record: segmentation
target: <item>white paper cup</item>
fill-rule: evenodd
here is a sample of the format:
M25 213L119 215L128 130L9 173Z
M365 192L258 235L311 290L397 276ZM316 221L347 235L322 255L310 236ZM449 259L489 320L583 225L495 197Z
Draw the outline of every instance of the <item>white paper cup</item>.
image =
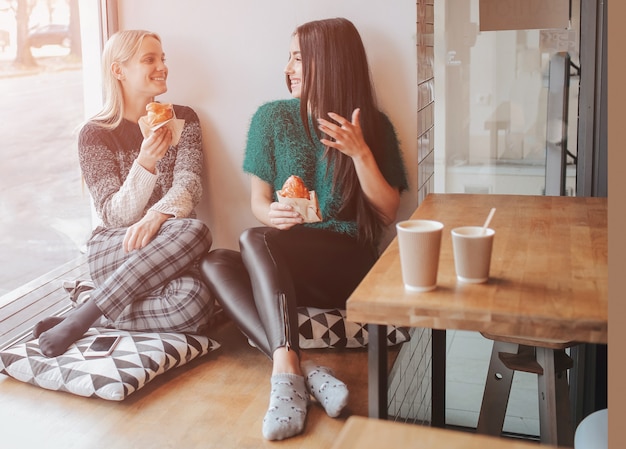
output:
M490 228L484 229L480 226L467 226L452 229L451 233L456 274L459 281L469 283L482 283L487 281L489 277L490 264L495 231Z
M428 291L436 289L442 230L444 226L441 222L429 220L408 220L399 222L396 226L400 256L403 281L406 289L417 291Z

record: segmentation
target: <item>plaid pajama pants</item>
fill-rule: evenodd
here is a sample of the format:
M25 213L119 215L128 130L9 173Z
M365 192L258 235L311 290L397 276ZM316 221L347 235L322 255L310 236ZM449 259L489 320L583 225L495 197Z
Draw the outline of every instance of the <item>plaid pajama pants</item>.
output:
M141 331L162 331L196 333L208 324L214 309L214 300L199 274L198 259L208 252L213 241L208 227L198 219L167 219L152 241L144 248L127 253L123 249L122 244L127 228L107 229L97 228L88 243L88 260L91 276L95 286L91 296L108 320L108 325L118 329Z

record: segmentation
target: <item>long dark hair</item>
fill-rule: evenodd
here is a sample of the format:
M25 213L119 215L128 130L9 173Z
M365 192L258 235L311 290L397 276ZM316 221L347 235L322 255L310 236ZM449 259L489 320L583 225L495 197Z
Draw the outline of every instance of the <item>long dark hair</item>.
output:
M328 112L335 112L351 121L353 110L360 107L360 122L365 139L377 162L382 160L381 154L384 150L380 112L377 105L366 54L360 35L353 23L344 18L333 18L305 23L296 28L293 35L298 37L302 61L302 82L300 114L308 135L312 139L309 116L315 125L317 117L329 120ZM342 194L342 208L338 214L355 214L360 239L370 242L376 242L384 226L382 214L367 200L360 186L352 159L341 152L327 147L325 154L329 166L334 166L333 179L333 190L339 189ZM322 133L314 126L315 135L320 139ZM290 84L287 77L288 89Z

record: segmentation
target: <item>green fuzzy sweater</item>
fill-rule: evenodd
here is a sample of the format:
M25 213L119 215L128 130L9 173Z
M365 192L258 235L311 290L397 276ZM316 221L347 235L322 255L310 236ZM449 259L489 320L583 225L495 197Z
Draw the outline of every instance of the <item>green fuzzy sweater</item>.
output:
M304 226L328 229L356 236L357 228L355 217L338 217L341 203L339 192L332 192L332 167L327 171L327 164L323 156L325 148L313 134L314 142L309 139L300 117L300 99L274 101L261 106L252 118L248 134L243 169L246 173L252 174L272 185L275 191L280 190L286 179L293 174L301 177L308 189L316 191L323 220L317 223L309 223ZM383 115L387 127L385 160L376 160L382 173L390 185L397 187L402 191L408 188L405 170L395 130L387 117ZM315 125L310 123L312 134Z

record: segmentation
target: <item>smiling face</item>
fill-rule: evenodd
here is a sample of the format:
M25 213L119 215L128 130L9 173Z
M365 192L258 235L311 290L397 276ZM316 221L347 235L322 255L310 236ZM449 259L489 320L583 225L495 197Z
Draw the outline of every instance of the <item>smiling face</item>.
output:
M288 78L291 95L295 98L301 98L302 76L302 63L300 50L299 39L297 35L293 35L290 46L290 53L289 60L285 68L285 73Z
M167 86L166 82L168 73L168 69L165 63L165 56L162 49L161 43L155 38L151 36L146 36L143 40L137 52L126 62L120 65L117 70L118 79L121 81L125 95L137 95L152 98L167 91Z

